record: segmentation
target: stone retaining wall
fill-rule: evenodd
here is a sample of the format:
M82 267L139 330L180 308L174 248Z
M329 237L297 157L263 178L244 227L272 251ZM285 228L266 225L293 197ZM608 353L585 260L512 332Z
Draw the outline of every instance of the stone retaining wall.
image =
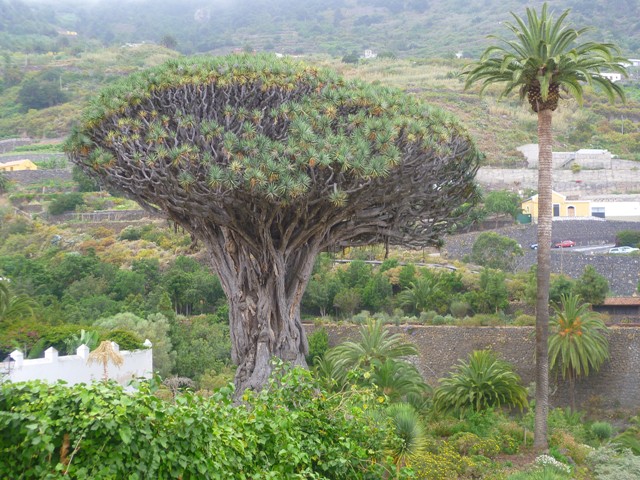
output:
M26 145L33 143L33 140L29 138L11 138L13 139L0 140L0 154L14 150L16 147Z
M576 174L568 170L554 170L553 174L554 190L566 194L588 195L603 194L614 192L623 193L637 193L640 189L640 162L635 162L637 166L629 168L619 168L595 170L583 170ZM501 189L520 190L528 188L537 189L537 169L506 169L483 167L478 172L476 179L482 185L492 190Z
M391 333L401 333L404 338L417 346L419 354L413 361L429 384L436 386L439 378L445 377L460 360L466 360L471 351L491 348L503 359L513 364L525 386L535 381L534 327L466 327L444 326L409 326L389 327ZM609 330L610 360L597 372L576 383L576 401L578 405L597 398L607 407L640 408L640 327L614 327ZM346 340L355 340L359 338L358 325L324 325L329 334L330 346L334 346ZM560 378L556 380L552 374L552 394L550 399L553 406L565 406L569 404L567 384ZM317 328L307 324L308 333Z
M5 175L11 180L23 184L31 184L38 183L49 180L53 180L68 181L72 180L72 171L69 169L49 169L45 170L35 170L27 171L29 170L8 172Z

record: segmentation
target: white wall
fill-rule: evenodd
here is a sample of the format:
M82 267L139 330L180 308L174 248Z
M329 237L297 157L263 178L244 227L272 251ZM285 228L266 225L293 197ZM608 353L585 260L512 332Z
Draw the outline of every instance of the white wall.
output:
M605 212L605 218L609 218L613 217L617 218L622 217L640 217L640 202L629 201L629 202L604 202L591 201L591 207L603 207Z
M88 383L98 380L102 380L104 375L104 368L102 364L87 364L89 349L85 344L77 348L76 355L59 356L57 350L52 347L45 351L45 358L39 359L24 359L22 352L16 350L9 355L15 360L9 373L9 380L16 382L20 381L39 380L50 382L55 382L59 380L63 380L70 384L83 383ZM150 347L142 350L120 352L124 361L120 368L110 363L107 368L109 378L125 386L132 379L141 377L149 378L153 375L151 342L147 340L144 345ZM118 345L114 343L114 348L119 349Z

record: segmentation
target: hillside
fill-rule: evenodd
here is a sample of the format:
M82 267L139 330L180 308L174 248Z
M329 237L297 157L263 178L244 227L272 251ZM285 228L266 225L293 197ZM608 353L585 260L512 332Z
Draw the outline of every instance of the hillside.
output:
M310 54L320 53L341 56L354 50L359 52L366 48L390 52L398 56L450 57L460 50L469 57L477 56L486 45L486 35L495 33L501 22L510 19L509 11L523 14L525 4L520 0L455 0L446 2L429 0L251 0L224 1L204 0L184 0L180 2L165 0L100 0L93 2L70 0L47 2L28 0L0 0L0 43L0 47L12 50L46 52L61 44L96 41L106 45L120 45L127 42L165 42L176 45L184 53L206 52L225 53L237 48ZM632 56L640 53L640 4L634 0L563 0L552 4L557 9L573 8L572 21L577 25L594 25L593 39L612 40L621 45L627 55ZM526 1L527 6L539 7L543 1ZM77 36L64 34L69 31L76 32Z

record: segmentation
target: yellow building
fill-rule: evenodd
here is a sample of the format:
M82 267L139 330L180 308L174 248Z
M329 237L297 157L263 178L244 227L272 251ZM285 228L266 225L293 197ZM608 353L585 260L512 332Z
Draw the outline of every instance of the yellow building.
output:
M14 171L33 170L37 170L37 167L31 160L26 159L22 160L11 161L4 163L0 163L0 171L9 172Z
M592 215L591 210L591 202L587 200L577 200L571 199L564 195L553 191L552 193L553 217L588 217ZM525 214L531 214L532 219L536 220L538 216L538 195L534 195L522 203L522 212Z

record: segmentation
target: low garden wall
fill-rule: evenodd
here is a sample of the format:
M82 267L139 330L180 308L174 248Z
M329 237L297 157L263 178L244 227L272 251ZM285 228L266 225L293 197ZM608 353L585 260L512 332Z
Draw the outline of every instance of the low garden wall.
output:
M20 351L15 351L10 354L14 361L8 373L9 380L16 382L22 381L39 380L50 382L62 380L69 384L86 383L102 379L104 374L104 368L102 364L94 363L88 365L87 361L90 351L88 347L83 345L77 348L76 355L59 356L58 351L52 347L46 350L44 358L32 359L25 359ZM148 340L144 344L150 348L141 350L119 352L124 359L121 368L109 363L107 367L108 378L114 380L123 385L127 385L133 378L151 378L153 374L152 360L153 356L151 344Z
M535 332L533 327L475 327L406 325L389 327L391 332L402 334L406 340L416 345L420 354L413 361L430 385L436 386L439 378L445 377L460 360L466 360L471 351L491 348L503 359L513 364L525 386L535 381ZM610 358L597 373L593 373L587 378L576 383L576 403L584 406L587 402L596 403L609 408L640 408L640 327L612 327L609 334ZM358 325L325 324L331 347L347 340L358 340ZM564 406L569 405L567 383L551 375L551 402L553 406ZM315 327L309 324L306 331L311 332Z

